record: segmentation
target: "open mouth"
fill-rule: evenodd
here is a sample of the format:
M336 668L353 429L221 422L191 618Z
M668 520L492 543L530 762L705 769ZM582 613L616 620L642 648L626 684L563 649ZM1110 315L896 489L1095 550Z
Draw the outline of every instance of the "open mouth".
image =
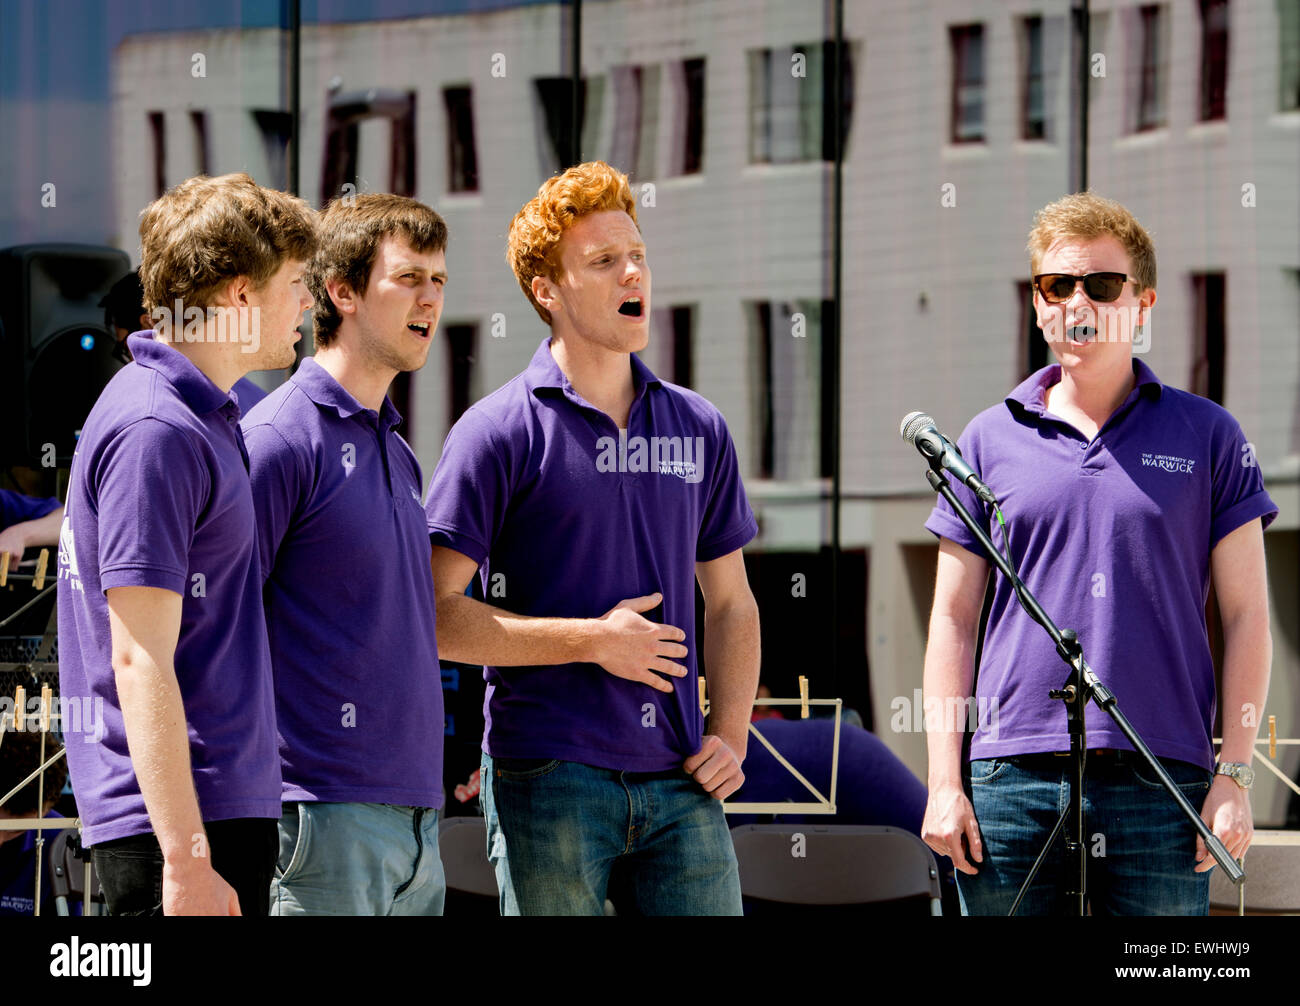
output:
M408 329L421 336L427 338L431 332L431 328L430 323L421 321L407 324Z
M640 297L632 297L620 304L618 309L618 313L623 316L633 318L641 318L643 315L643 305Z
M1096 336L1096 327L1088 325L1076 325L1067 328L1066 333L1069 340L1076 343L1085 343L1094 341Z

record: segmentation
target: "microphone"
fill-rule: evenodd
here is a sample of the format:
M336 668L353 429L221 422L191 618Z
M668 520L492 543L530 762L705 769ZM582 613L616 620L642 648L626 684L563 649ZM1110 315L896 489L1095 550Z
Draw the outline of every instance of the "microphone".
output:
M906 442L915 446L935 469L936 464L954 475L983 501L997 506L996 497L961 455L958 447L939 432L932 417L920 412L912 412L903 418L900 428L900 433Z

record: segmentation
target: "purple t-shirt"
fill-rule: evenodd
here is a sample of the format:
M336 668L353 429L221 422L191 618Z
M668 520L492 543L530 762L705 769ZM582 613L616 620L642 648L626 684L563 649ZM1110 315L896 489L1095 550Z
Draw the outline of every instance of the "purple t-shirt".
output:
M413 452L395 429L402 417L386 398L380 415L362 406L317 362L307 358L295 375L256 407L243 421L257 513L266 614L278 706L277 723L286 801L368 802L427 807L442 807L443 699L435 633L435 614L429 540L420 499L421 471Z
M1133 361L1138 384L1090 443L1071 425L1045 411L1045 392L1061 378L1058 364L1032 374L1001 403L975 416L959 440L959 449L1001 501L1012 553L1023 580L1058 626L1077 630L1087 660L1156 755L1211 768L1216 691L1205 620L1212 549L1228 533L1258 517L1266 527L1278 513L1238 422L1210 400L1161 384L1142 360ZM1061 687L1069 672L1045 632L1020 608L1006 579L995 571L995 591L978 676L971 759L1069 750L1064 704L1049 699L1048 690ZM982 547L941 497L925 527L984 557ZM1108 716L1090 705L1086 720L1088 747L1132 748ZM958 497L987 532L992 513L965 488L950 480ZM991 536L1001 548L1000 530Z
M146 586L180 593L184 601L174 664L186 717L194 783L203 820L280 816L280 771L275 749L274 696L261 596L254 509L236 404L169 344L131 336L134 361L111 379L87 418L73 461L59 553L58 594L61 702L76 703L82 720L67 714L63 722L71 780L89 844L152 831L130 758L111 660L111 640L105 590L123 586Z
M608 416L580 398L553 359L548 340L543 341L526 371L470 408L450 431L425 504L431 540L479 562L486 601L515 613L551 617L599 617L623 599L663 592L663 613L646 616L684 629L688 655L678 661L690 670L670 694L616 677L594 663L486 668L484 750L494 757L562 759L617 770L658 771L674 768L700 748L702 729L696 680L695 563L717 559L745 545L758 531L745 495L731 438L719 410L693 391L657 380L636 355L630 358L636 392L625 440Z
M58 508L60 504L57 498L35 498L13 491L0 489L0 530L4 530L14 525L41 518Z

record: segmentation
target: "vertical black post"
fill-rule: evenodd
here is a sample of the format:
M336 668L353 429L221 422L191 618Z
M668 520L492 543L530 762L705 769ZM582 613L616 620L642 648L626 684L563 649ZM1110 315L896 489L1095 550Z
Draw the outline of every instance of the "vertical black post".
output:
M570 0L572 12L571 65L571 147L569 155L569 167L581 163L581 140L582 124L580 116L582 108L581 41L582 0Z
M841 377L842 317L842 191L843 145L842 127L844 47L843 28L843 0L834 0L835 41L833 67L833 127L834 143L832 239L832 299L834 316L830 366L831 387L822 391L831 395L832 406L831 437L831 519L830 608L832 637L830 694L839 695L838 674L840 663L840 614L839 563L841 547ZM865 611L857 614L865 618Z
M1079 129L1079 183L1078 190L1082 191L1088 189L1088 150L1089 128L1090 74L1090 0L1082 0L1082 5L1078 12L1079 51L1079 83L1080 93L1078 105L1080 118Z
M286 185L289 192L295 195L299 195L299 163L301 101L300 92L301 54L301 0L288 0L289 26L289 110L291 118L290 135L286 161L287 175Z

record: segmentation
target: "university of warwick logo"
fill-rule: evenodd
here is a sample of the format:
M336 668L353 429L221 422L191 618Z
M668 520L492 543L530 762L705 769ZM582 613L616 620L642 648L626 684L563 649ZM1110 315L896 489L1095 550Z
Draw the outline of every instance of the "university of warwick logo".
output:
M678 477L688 483L698 483L703 480L704 460L704 437L627 437L625 431L620 431L619 439L606 435L597 440L596 468L598 472L617 472L624 473L655 472Z
M1184 473L1189 475L1193 473L1195 460L1161 454L1155 454L1148 452L1141 452L1141 462L1144 467L1155 467L1168 472Z

